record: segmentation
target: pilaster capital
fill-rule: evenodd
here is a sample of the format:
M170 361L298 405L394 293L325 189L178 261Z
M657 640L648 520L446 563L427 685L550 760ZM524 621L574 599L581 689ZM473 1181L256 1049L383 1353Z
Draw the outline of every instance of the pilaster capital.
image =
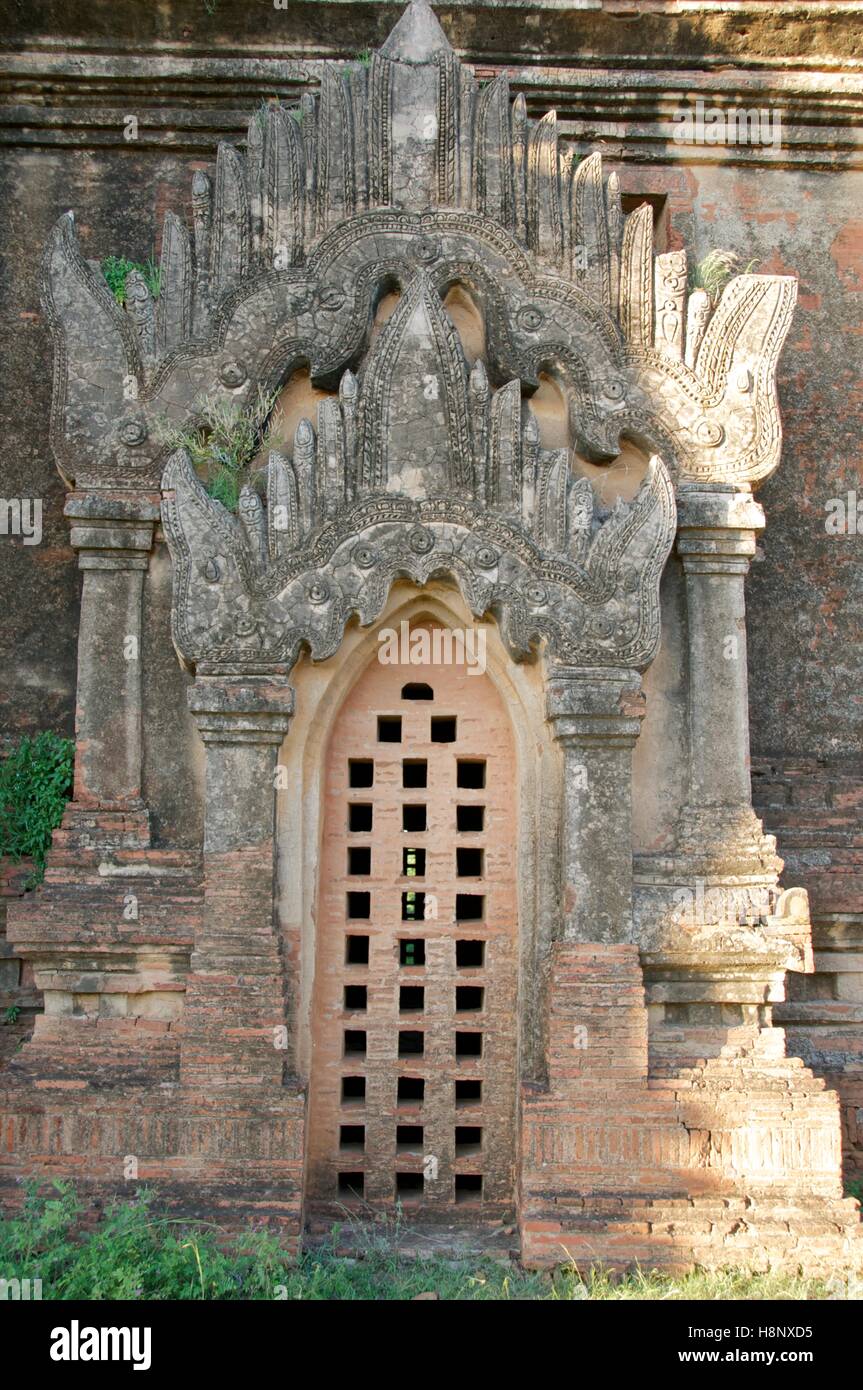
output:
M632 748L638 736L645 711L645 702L639 673L633 670L613 668L584 668L553 666L548 673L546 689L546 710L556 738L564 745Z
M679 487L677 496L678 518L677 549L687 573L746 574L756 549L756 535L766 525L763 509L749 490L702 483L683 484Z
M71 544L79 553L79 567L83 569L114 570L146 569L156 526L160 518L160 499L158 493L147 493L99 490L90 492L73 492L68 496L63 513L70 518Z
M188 704L204 743L280 745L289 728L294 710L294 690L283 673L274 672L255 675L217 674L199 674L187 693Z

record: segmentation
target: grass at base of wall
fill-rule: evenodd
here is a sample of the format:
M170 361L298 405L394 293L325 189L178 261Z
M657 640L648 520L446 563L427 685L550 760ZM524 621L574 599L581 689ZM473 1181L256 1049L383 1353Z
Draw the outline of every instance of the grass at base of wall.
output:
M543 1301L624 1300L831 1299L863 1296L863 1285L837 1275L829 1284L795 1275L695 1271L682 1277L640 1272L617 1279L598 1269L583 1275L570 1263L552 1275L526 1271L511 1263L482 1259L411 1258L399 1253L399 1217L384 1226L379 1237L368 1239L358 1258L346 1259L335 1254L336 1231L330 1244L291 1262L273 1233L252 1229L228 1237L219 1229L158 1215L152 1192L138 1191L132 1200L110 1205L95 1230L82 1227L84 1207L70 1184L55 1182L46 1194L29 1185L23 1211L0 1221L0 1279L41 1279L43 1300L177 1299L192 1300L409 1300L421 1295L464 1301L514 1300Z

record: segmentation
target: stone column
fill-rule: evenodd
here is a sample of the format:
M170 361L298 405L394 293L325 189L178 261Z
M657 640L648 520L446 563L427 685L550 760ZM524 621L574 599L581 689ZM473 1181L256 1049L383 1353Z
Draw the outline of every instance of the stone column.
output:
M722 857L727 851L764 853L765 847L761 824L752 812L750 780L747 655L744 582L765 515L750 492L719 485L684 484L678 489L678 548L685 574L687 611L689 699L689 792L680 820L679 847L709 858L714 853Z
M83 577L78 652L74 799L69 823L86 822L92 842L148 844L148 826L142 796L142 603L144 578L160 513L158 495L107 492L71 493L64 509L71 522L71 543L78 552Z
M278 1031L286 1023L283 968L274 913L275 773L279 749L291 722L294 693L283 671L251 676L200 674L189 691L189 704L206 747L206 802L204 842L204 906L202 927L193 951L186 999L181 1057L181 1083L202 1088L282 1084L286 1053Z
M639 674L632 670L558 667L551 668L547 688L547 714L564 754L564 786L562 816L563 937L568 941L621 942L632 940L632 754L644 711Z

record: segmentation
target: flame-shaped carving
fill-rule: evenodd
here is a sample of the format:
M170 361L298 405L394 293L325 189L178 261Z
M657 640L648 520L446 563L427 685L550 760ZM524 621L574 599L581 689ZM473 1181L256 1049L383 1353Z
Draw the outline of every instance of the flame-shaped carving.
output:
M406 574L423 583L433 572L453 575L474 613L495 612L515 656L545 640L557 659L588 664L640 666L651 659L659 638L658 580L675 531L673 491L664 465L654 457L636 499L603 519L596 511L589 481L575 478L569 449L544 450L536 418L524 402L517 378L493 392L482 360L468 370L457 334L426 273L418 272L377 341L359 378L346 371L336 393L320 401L316 428L305 418L297 426L291 458L274 451L269 458L264 496L246 486L240 497L239 524L206 494L184 453L174 454L165 472L164 523L175 561L175 641L189 661L239 659L254 629L259 660L293 661L303 643L319 658L333 651L352 611L368 623L380 612L393 578Z

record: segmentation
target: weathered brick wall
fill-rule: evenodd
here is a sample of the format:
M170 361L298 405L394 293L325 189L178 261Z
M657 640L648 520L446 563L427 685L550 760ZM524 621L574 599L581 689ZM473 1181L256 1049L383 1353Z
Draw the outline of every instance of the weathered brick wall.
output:
M13 1056L32 1033L36 1012L42 1008L41 994L35 989L32 970L27 964L15 956L13 947L7 938L6 925L8 904L22 896L27 881L33 870L32 862L28 860L20 862L0 861L0 1068Z

